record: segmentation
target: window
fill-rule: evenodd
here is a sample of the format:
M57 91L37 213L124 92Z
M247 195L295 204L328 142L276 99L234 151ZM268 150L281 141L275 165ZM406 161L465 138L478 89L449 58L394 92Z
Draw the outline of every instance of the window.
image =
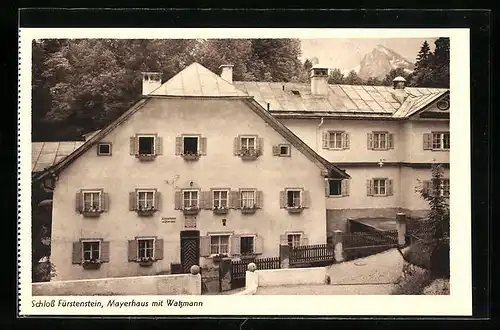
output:
M279 152L280 156L289 156L290 154L290 146L288 145L280 145L279 148L280 148Z
M301 238L301 234L288 234L287 237L288 241L288 245L293 248L299 246L300 246Z
M217 254L228 254L229 252L229 235L214 235L210 236L210 254L214 255Z
M137 193L137 204L138 210L144 210L153 208L155 204L155 200L154 191L152 190L138 190Z
M450 180L448 179L442 179L442 195L445 197L449 197L450 195Z
M287 190L287 207L300 207L301 205L301 190Z
M95 211L96 212L101 210L101 192L99 191L84 191L83 193L82 191L83 199L83 210L84 212L88 212Z
M137 240L138 250L138 258L139 260L143 258L149 258L153 259L154 257L154 239L139 239Z
M374 191L373 194L376 195L386 195L386 180L384 179L374 179L373 182Z
M198 147L198 137L194 136L184 136L183 139L183 154L186 155L195 155L199 153Z
M241 146L241 150L255 150L256 148L256 138L254 137L241 137L240 140Z
M185 190L187 191L183 191L183 203L184 209L194 208L198 208L199 204L198 203L198 191L196 190Z
M432 133L432 149L439 150L446 150L450 149L450 136L449 132L436 132Z
M329 148L334 149L342 149L343 147L343 133L341 132L329 132L328 138L328 142Z
M256 200L255 191L251 190L243 190L239 193L241 193L241 208L254 208L256 204Z
M83 260L86 261L95 261L100 259L100 241L83 241L82 244Z
M254 249L254 237L252 236L244 236L240 238L240 253L243 255L247 255L252 254L255 252Z
M334 179L330 179L329 182L329 195L334 196L341 196L342 194L342 180Z
M213 205L214 209L224 208L228 208L228 191L226 190L214 190L213 193Z
M139 155L154 155L155 153L155 137L153 136L138 136L138 151Z
M111 154L111 143L99 143L97 149L98 147L98 155L101 156L110 156Z
M387 147L387 133L373 133L373 141L374 149L386 149Z

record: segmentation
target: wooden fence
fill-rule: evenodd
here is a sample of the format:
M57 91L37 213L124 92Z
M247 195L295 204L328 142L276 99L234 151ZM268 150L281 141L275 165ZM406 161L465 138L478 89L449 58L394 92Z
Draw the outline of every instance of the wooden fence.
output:
M306 267L310 267L326 265L332 263L334 259L333 245L323 244L316 245L298 246L291 249L289 259L289 263L290 267L298 267L302 266Z
M232 280L244 279L246 275L247 267L248 269L248 264L252 263L256 264L258 270L275 269L281 268L280 257L273 257L271 258L247 259L236 261L232 261L231 270L231 276Z

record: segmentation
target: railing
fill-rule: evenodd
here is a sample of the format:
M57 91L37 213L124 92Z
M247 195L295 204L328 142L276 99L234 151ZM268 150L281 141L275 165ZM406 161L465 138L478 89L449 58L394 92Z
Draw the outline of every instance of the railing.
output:
M231 278L234 280L240 279L244 279L246 275L247 268L249 263L255 263L257 267L257 270L276 269L281 269L280 257L272 257L270 258L247 259L236 261L232 261L232 269Z
M291 249L290 254L289 260L290 266L308 265L313 266L316 264L328 263L334 260L334 255L333 246L325 244L316 245L298 246Z

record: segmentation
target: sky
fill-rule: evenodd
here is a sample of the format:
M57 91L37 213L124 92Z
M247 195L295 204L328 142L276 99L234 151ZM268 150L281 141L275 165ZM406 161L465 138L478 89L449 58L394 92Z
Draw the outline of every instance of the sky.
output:
M302 59L317 57L320 65L330 68L340 68L342 71L351 69L359 65L364 55L372 51L379 44L391 49L411 62L415 62L417 54L423 42L427 40L432 52L434 49L434 41L438 38L409 38L387 39L346 39L301 39L302 51Z

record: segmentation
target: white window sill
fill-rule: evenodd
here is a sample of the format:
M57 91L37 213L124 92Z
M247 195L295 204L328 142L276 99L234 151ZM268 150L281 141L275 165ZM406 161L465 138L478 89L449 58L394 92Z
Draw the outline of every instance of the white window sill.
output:
M347 195L330 195L326 197L330 198L338 198L347 197Z

